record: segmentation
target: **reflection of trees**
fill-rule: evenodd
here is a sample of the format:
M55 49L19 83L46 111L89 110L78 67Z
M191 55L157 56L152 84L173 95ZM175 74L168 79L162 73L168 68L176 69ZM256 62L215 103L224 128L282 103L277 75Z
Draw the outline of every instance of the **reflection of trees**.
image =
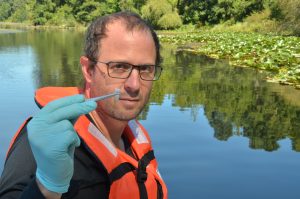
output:
M35 32L36 38L34 39L32 44L36 51L38 55L39 65L35 74L36 75L35 79L37 80L37 87L48 86L69 86L80 85L82 77L79 65L79 59L82 52L82 43L84 39L83 34L79 32L61 31L44 31L42 32Z
M211 117L210 122L211 126L214 127L215 132L214 136L218 139L221 140L226 140L231 137L233 133L232 132L233 127L230 121L226 121L226 119L224 116L227 114L223 114L219 112L213 111L210 116Z
M175 60L169 60L173 51L169 50L170 57L165 57L167 62L165 65L166 70L160 85L165 88L165 92L174 94L173 106L179 106L182 110L190 108L193 115L195 115L195 107L204 106L205 114L215 131L215 137L220 140L226 140L234 135L242 135L250 139L249 146L255 149L263 149L269 151L275 150L280 147L276 141L286 138L291 138L293 150L300 151L300 108L287 104L284 99L275 93L271 93L267 88L265 82L261 80L261 74L253 70L240 68L234 68L229 66L223 61L214 60L201 56L195 56L189 53L183 52L177 52Z
M1 47L7 47L14 46L12 47L31 46L35 50L37 61L33 79L36 81L36 87L49 86L69 86L80 85L81 79L81 74L79 66L79 58L82 51L83 34L79 32L74 32L63 30L50 31L37 31L19 32L1 35Z

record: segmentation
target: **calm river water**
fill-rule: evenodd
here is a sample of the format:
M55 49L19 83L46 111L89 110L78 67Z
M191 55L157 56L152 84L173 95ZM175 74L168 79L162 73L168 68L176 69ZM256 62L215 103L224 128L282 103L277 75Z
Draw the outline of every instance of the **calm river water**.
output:
M254 70L230 67L226 61L220 60L214 60L180 51L178 47L168 44L164 44L163 54L164 60L163 66L164 70L161 79L155 83L150 103L140 117L140 121L148 130L152 138L156 156L159 162L160 171L169 188L169 198L174 199L190 198L217 199L263 199L267 198L278 199L300 199L300 91L292 88L264 82L264 74ZM38 109L33 99L35 89L45 86L68 86L81 85L81 74L78 61L82 50L83 34L79 32L65 31L28 31L0 30L0 88L1 92L0 103L0 173L3 168L5 156L10 140L21 123L28 117L36 113Z

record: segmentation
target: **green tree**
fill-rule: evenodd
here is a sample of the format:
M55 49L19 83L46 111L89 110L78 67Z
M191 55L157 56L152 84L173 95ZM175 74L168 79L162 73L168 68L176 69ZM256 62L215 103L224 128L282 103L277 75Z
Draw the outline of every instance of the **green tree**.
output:
M217 23L217 20L213 11L213 6L217 5L218 0L200 0L196 1L188 0L178 0L177 6L179 14L180 15L181 15L185 24L189 23L196 24L212 24Z
M274 18L279 21L281 31L284 31L291 34L300 36L300 11L299 13L300 7L300 1L298 0L277 0L270 6L271 8L271 17Z
M57 25L64 25L70 27L71 27L75 26L77 22L76 21L72 13L72 9L69 5L65 4L57 9L55 13L49 21L50 24Z
M74 10L75 14L75 18L80 22L86 24L90 22L96 18L100 16L101 16L115 12L120 10L119 8L118 1L116 0L108 0L100 2L93 0L84 0L82 4L81 4L75 9Z
M171 29L179 27L183 24L182 23L180 16L175 12L171 12L173 13L168 13L163 15L158 21L157 24L160 28L165 29Z
M233 8L234 16L235 21L241 21L248 16L254 12L260 11L263 10L264 6L264 4L263 0L237 0L235 1L233 0L233 5L232 3Z
M16 22L22 22L27 20L28 18L28 14L29 14L26 9L26 3L27 3L26 1L18 0L14 0L12 3L12 12L13 12L10 18L11 21Z
M182 23L181 19L178 14L176 9L172 7L172 4L165 0L150 0L142 7L141 14L142 12L142 17L146 19L148 21L156 28L170 29L175 28L181 25Z
M119 8L122 10L133 11L131 12L139 13L139 11L135 4L135 1L133 0L120 0L119 3Z
M213 7L213 10L215 14L218 19L217 21L226 21L234 17L233 0L219 0L217 4Z
M11 7L9 3L4 1L0 1L0 21L2 21L6 19L10 16L12 9L11 11Z
M55 3L54 3L50 0L38 0L34 8L33 17L33 21L34 25L44 25L48 22L47 21L51 19L55 10Z
M264 1L262 0L200 0L196 1L182 0L178 0L177 7L180 15L182 15L184 23L203 24L203 25L208 24L216 24L228 20L232 18L236 21L241 21L255 11L259 11L263 9Z
M93 20L95 17L103 14L103 10L105 9L105 5L98 2L92 1L86 1L79 7L78 11L79 10L76 15L76 19L81 22L86 23L87 23Z

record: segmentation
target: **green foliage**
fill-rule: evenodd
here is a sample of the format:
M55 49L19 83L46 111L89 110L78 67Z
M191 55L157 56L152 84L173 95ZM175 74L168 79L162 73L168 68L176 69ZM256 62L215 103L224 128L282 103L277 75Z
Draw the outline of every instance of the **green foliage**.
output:
M190 23L203 25L208 24L214 24L218 21L213 10L213 6L217 4L218 0L213 0L209 1L207 0L189 1L181 0L183 1L178 1L178 6L177 6L179 13L183 18L183 22L186 23Z
M143 18L144 18L148 21L155 27L159 27L158 24L159 19L164 15L172 12L172 7L170 3L168 1L164 0L150 0L145 4L147 5L143 6L141 11Z
M278 3L276 2L278 1L273 1L275 2L270 3L269 7L271 11L270 18L273 19L280 20L284 19L283 12L282 14L282 9L280 8Z
M299 13L300 7L300 1L298 0L279 0L274 2L271 7L272 14L271 16L279 21L281 31L286 32L289 34L291 34L300 36L300 11Z
M49 19L50 20L52 18L55 8L55 4L50 0L41 0L40 2L35 5L34 10L33 17L33 21L34 25L45 25Z
M232 5L233 7L234 19L237 21L241 21L246 17L250 15L254 12L263 10L263 1L261 0L234 0Z
M15 22L23 22L27 20L28 18L28 12L24 12L25 8L24 6L24 10L20 9L19 9L15 12L14 13L10 18L10 21Z
M0 1L0 21L2 21L6 19L10 16L11 12L11 7L9 3L4 1Z
M211 29L214 31L224 31L245 32L253 32L264 33L266 34L272 32L274 33L278 31L278 27L277 29L278 24L275 20L271 20L270 17L270 9L266 9L260 12L256 12L249 16L245 18L243 22L240 22L236 23L232 20L229 20L224 23L216 25Z
M284 83L300 84L300 42L300 38L294 37L288 37L265 35L250 33L245 33L223 32L221 33L208 31L210 32L206 32L185 34L169 35L160 35L160 40L175 43L179 43L196 42L200 43L200 47L196 47L193 52L207 55L214 58L223 59L228 59L232 65L252 67L271 71L275 72L269 76L272 80Z
M120 0L119 3L120 10L121 10L125 11L123 10L131 11L135 13L139 13L139 11L136 7L134 0Z
M117 1L118 3L119 9L124 11L125 10L134 12L140 14L141 12L141 7L145 5L147 0L121 0Z
M180 16L175 12L171 12L173 13L168 13L164 15L158 20L157 24L160 28L165 29L173 29L181 26L182 24L182 22Z
M102 15L102 11L105 6L105 5L98 2L92 1L85 1L79 8L79 12L75 15L78 21L85 23L87 23L93 20L96 16L100 16Z
M90 1L85 1L81 4L77 8L75 11L75 18L80 22L84 24L86 24L98 17L118 11L119 11L118 1L114 0L106 0L106 2L100 2L92 0L88 0Z
M25 22L29 22L35 25L49 25L76 26L81 24L86 25L97 17L123 10L128 10L140 14L157 29L171 29L178 28L183 25L191 24L196 27L215 25L220 25L216 28L225 28L230 24L232 30L242 29L256 32L277 31L284 34L300 35L300 0L199 0L195 1L187 0L62 0L0 0L0 21ZM271 10L270 16L271 20L264 18L262 22L257 19Z
M166 0L149 0L145 6L143 6L141 12L143 17L152 24L155 28L166 29L173 29L178 27L183 24L182 23L181 19L177 12L173 9L171 2L170 2Z
M55 15L50 19L48 23L54 25L61 25L69 27L74 27L76 24L77 23L73 15L72 14L72 8L66 4L61 7L59 7L56 11Z
M236 21L241 21L255 11L259 11L263 9L263 0L213 0L209 1L203 0L197 1L178 1L179 14L183 16L184 23L192 23L196 24L199 23L203 25L208 24L215 24L226 21L230 19L234 19Z
M7 17L8 21L15 22L24 22L29 21L32 17L32 16L31 12L33 8L33 2L34 4L35 0L11 0L9 4L10 6L7 11L9 11L9 16ZM0 13L2 9L3 8L0 8ZM3 9L8 9L6 8L5 8Z
M219 0L218 2L212 9L215 14L220 20L221 21L226 21L234 18L234 11L233 2L230 0Z

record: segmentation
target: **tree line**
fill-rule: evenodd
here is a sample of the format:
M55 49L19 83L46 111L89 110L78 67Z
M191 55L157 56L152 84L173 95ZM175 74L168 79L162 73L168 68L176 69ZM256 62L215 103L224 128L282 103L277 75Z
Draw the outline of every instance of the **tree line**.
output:
M247 17L254 13L261 12L267 9L271 10L269 18L278 21L280 26L284 28L300 29L300 11L300 0L196 0L198 1L190 0L0 0L0 21L28 23L34 25L60 25L73 27L80 25L86 25L97 17L119 11L124 10L129 10L139 14L153 25L157 29L173 29L189 24L196 26L213 25L223 23L227 23L232 24L243 21Z

